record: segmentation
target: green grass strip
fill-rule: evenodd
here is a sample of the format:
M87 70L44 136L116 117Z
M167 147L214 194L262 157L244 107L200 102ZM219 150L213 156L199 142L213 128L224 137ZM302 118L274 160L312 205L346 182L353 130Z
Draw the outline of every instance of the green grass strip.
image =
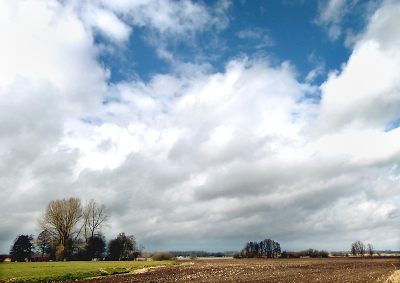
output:
M76 261L72 262L22 262L0 263L0 282L14 282L18 283L33 282L50 282L81 279L118 274L129 273L142 268L174 265L179 263L171 261L100 261L96 262L88 261Z

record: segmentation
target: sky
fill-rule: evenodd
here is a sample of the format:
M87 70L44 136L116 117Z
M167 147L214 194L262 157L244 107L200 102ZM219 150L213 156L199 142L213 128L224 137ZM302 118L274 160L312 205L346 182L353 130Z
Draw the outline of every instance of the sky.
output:
M102 230L109 241L121 232L135 236L147 251L177 250L240 251L246 242L269 238L279 242L283 250L297 251L310 248L334 251L349 251L352 242L359 240L373 245L375 249L400 250L400 1L394 0L223 0L205 1L183 0L0 0L0 253L8 253L18 234L40 234L37 222L50 201L77 196L84 203L93 198L110 209L112 216L108 227Z

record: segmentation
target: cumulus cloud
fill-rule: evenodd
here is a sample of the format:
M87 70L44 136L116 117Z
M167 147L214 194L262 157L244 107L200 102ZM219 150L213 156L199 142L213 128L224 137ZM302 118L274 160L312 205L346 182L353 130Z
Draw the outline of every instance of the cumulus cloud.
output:
M321 102L321 123L326 127L356 127L360 128L371 127L378 129L385 129L390 122L398 119L399 103L399 84L397 79L400 71L399 66L398 45L399 27L397 29L399 6L389 3L374 14L363 36L357 43L347 63L339 73L335 71L330 73L328 79L321 87L323 94Z
M99 61L97 55L104 52L93 39L99 32L113 44L123 44L132 33L132 26L146 26L162 34L181 36L224 25L221 14L230 4L224 0L211 11L205 4L188 1L92 1L87 8L76 2L37 1L0 1L0 38L6 39L0 47L0 111L0 196L3 201L0 221L1 249L5 253L18 233L38 233L35 229L36 220L49 201L66 197L95 198L112 210L112 226L105 232L108 239L123 231L134 235L150 249L240 249L245 241L269 237L279 240L289 249L305 248L312 238L316 248L347 249L351 240L346 235L372 242L376 248L394 247L400 214L396 202L399 196L399 128L388 130L388 125L398 119L399 93L399 4L387 1L370 19L365 31L359 36L348 62L338 71L333 71L319 88L311 83L316 74L310 74L305 83L298 82L296 68L289 62L274 63L265 58L251 59L244 55L229 58L222 72L216 72L207 64L176 63L172 73L154 74L148 82L137 79L108 84L109 72ZM258 33L246 32L243 37L260 37ZM315 102L314 96L321 94L321 101ZM331 245L323 241L327 238L332 239ZM103 103L105 97L112 98Z

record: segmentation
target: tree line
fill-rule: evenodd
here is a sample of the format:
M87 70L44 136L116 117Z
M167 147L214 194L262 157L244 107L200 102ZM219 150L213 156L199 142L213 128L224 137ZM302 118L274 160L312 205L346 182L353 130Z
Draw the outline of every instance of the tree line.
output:
M240 252L235 253L233 256L236 258L251 258L260 257L273 258L278 257L278 256L281 252L281 247L279 243L273 240L269 239L265 239L265 240L258 242L247 242L244 247L244 249Z
M110 218L111 214L104 204L99 204L93 199L89 201L83 206L79 198L66 199L51 201L48 205L38 221L38 225L41 231L36 239L31 235L20 235L16 238L12 247L11 246L10 254L14 260L21 261L26 259L30 260L35 248L41 253L41 259L44 259L44 254L48 255L49 259L60 261L65 260L91 260L96 258L100 259L119 260L130 260L138 257L143 247L137 245L136 238L132 235L119 234L106 245L106 241L101 229L107 226Z
M281 251L281 247L279 243L270 239L266 239L260 242L247 242L244 247L242 251L233 253L233 258L275 258L279 256L282 258L298 258L302 257L321 258L325 258L329 257L329 252L323 250L309 249L298 252ZM362 241L357 241L351 244L351 253L355 256L359 255L363 257L365 254L369 254L372 257L375 251L372 245L368 243L366 246ZM337 252L331 254L334 256L339 256L348 255L347 253Z
M309 249L298 252L282 251L281 256L283 258L299 258L303 257L318 258L328 258L329 256L329 252L324 250L318 250L310 248Z

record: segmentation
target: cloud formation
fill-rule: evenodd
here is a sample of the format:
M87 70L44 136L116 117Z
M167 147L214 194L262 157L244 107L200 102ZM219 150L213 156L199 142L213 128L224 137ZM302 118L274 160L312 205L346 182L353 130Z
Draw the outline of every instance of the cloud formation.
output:
M316 19L316 23L323 26L327 29L328 37L333 41L338 39L342 32L341 27L341 22L344 16L348 13L349 7L349 1L345 0L330 0L326 1L319 1L319 15Z
M217 250L240 249L245 241L270 237L278 240L288 249L317 248L330 250L347 248L352 241L359 239L373 243L376 248L397 248L400 212L397 204L400 192L397 182L400 175L398 164L400 155L398 119L400 96L399 4L388 0L370 17L364 32L358 36L350 57L340 70L332 70L322 86L313 85L312 73L306 82L299 82L296 67L288 61L277 62L268 57L251 58L241 53L226 60L224 70L218 73L208 64L175 62L171 72L153 74L149 82L137 78L113 83L109 83L110 71L98 60L101 54L111 54L126 43L138 27L149 29L149 36L163 41L153 48L169 52L165 47L174 37L184 40L204 31L227 28L229 23L225 13L231 3L222 0L214 7L191 1L63 1L0 1L0 37L5 44L0 45L0 183L0 196L3 201L0 219L0 251L5 254L18 233L37 233L36 220L50 200L79 196L83 200L94 198L112 210L112 227L105 233L109 240L121 231L135 235L149 250L198 249ZM321 11L319 20L335 27L333 15L344 9L344 1L330 1ZM265 38L258 30L243 30L239 37ZM95 38L99 35L107 39L99 45Z

